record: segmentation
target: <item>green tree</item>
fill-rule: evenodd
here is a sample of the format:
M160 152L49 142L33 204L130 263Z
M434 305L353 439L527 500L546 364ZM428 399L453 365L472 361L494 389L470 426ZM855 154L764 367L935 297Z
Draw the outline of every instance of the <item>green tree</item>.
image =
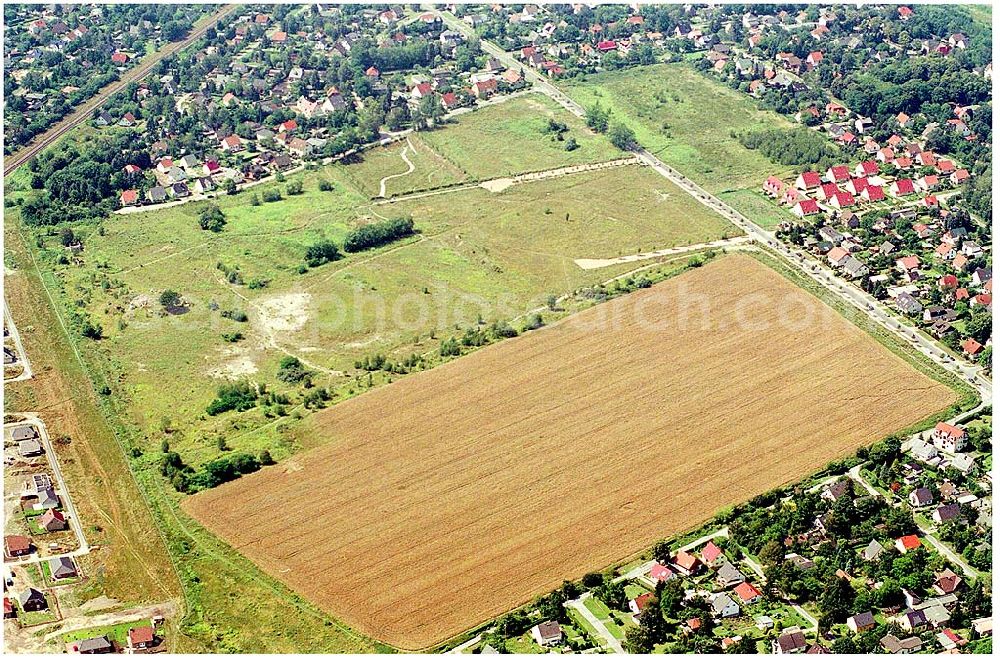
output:
M218 206L211 204L201 211L198 218L199 226L204 230L208 230L214 232L221 232L226 223L226 219L224 214Z
M162 292L159 298L159 302L163 308L169 308L178 307L181 302L181 297L179 293L171 289L167 289Z
M602 133L607 132L609 125L610 112L602 107L597 103L587 108L585 118L588 127L597 132Z
M622 150L631 150L636 144L636 138L633 130L623 123L615 122L610 125L608 132L609 139L613 145Z

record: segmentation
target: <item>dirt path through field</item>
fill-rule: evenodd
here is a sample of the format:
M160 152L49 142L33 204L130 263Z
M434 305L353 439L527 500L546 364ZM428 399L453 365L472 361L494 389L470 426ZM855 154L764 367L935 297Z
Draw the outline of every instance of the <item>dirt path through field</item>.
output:
M406 144L399 155L406 164L408 168L406 172L387 176L382 178L379 185L379 197L386 198L386 183L393 179L407 176L414 172L416 168L412 161L407 156L407 150L411 151L416 156L416 151L409 137L406 137Z

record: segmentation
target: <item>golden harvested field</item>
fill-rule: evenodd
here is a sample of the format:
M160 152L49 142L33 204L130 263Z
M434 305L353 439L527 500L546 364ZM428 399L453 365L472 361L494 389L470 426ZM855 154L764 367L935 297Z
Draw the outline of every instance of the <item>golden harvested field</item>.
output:
M327 437L329 443L284 463L185 500L185 510L290 587L373 637L405 649L426 648L585 573L634 554L658 539L698 525L723 507L791 481L950 404L956 397L947 387L925 377L807 293L749 256L729 256L640 292L589 309L552 326L501 343L337 405L315 416L309 432Z

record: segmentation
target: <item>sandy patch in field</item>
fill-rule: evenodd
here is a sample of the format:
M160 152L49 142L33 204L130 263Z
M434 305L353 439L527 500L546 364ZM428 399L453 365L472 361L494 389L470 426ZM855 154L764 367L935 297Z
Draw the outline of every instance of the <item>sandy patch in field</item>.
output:
M296 332L305 327L309 314L309 307L312 297L307 293L289 293L282 295L269 297L258 302L257 307L260 323L267 334L284 334Z
M220 349L224 362L208 372L211 377L235 380L258 373L258 368L254 360L251 356L252 350L245 348L234 346Z
M551 326L503 342L340 403L311 417L302 432L325 444L295 457L296 471L287 464L269 468L182 500L184 509L264 569L307 598L371 636L404 649L425 649L574 579L639 552L656 541L703 523L721 509L792 481L949 405L957 396L948 388L924 376L808 293L747 255L732 255L652 287L588 309Z
M501 178L499 179L495 179L482 182L478 185L483 188L492 193L499 193L504 191L514 184L514 180L510 178Z

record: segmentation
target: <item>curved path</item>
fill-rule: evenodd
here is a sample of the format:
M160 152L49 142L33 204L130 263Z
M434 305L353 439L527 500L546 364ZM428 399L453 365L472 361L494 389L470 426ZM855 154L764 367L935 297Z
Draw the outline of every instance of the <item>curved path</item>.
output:
M406 146L401 150L400 155L402 159L408 166L408 170L402 173L386 176L381 179L380 184L379 197L386 198L386 183L390 180L408 175L414 172L416 168L412 161L407 157L407 150L412 151L415 156L416 151L412 144L408 136L406 139Z

